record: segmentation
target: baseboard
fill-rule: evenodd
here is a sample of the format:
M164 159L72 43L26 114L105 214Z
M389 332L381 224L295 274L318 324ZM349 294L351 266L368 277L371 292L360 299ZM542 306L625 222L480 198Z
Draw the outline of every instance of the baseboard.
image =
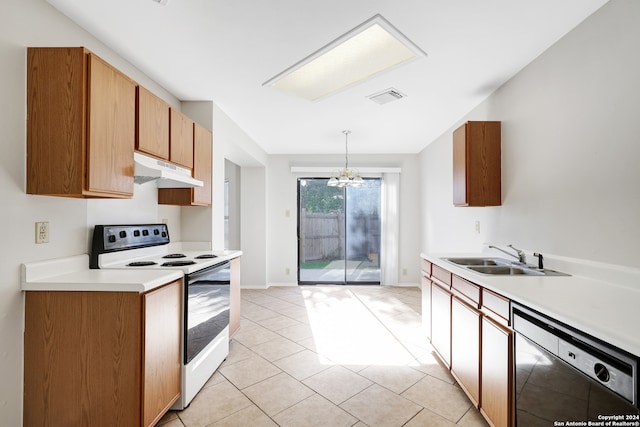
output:
M282 283L269 283L267 287L296 287L299 285L296 283L288 283L284 282Z

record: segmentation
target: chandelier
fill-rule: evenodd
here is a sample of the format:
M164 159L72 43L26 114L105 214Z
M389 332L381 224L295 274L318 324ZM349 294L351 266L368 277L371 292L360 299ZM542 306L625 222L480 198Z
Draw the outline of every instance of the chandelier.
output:
M327 184L328 186L341 188L349 186L350 187L360 187L364 185L364 180L357 171L348 168L348 135L352 132L349 130L345 130L342 132L345 136L345 166L342 170L331 176Z

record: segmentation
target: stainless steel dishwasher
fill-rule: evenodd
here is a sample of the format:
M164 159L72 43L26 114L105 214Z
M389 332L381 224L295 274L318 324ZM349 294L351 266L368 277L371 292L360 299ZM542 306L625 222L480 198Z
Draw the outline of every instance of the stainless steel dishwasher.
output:
M612 425L640 425L640 412L638 404L638 357L628 353L524 306L514 303L512 307L512 318L515 335L515 396L516 424L520 427L529 427L561 425L597 425L588 422L622 422L626 424L607 424ZM567 424L568 421L585 422L577 424Z

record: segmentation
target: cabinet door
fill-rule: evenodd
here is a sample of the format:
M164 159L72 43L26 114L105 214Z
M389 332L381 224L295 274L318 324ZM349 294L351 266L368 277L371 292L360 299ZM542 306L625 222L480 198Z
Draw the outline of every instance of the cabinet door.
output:
M474 405L478 406L480 402L480 345L481 323L481 313L476 308L472 307L461 300L454 295L452 299L451 326L451 372L469 397Z
M139 294L131 292L85 292L39 291L25 293L24 352L24 426L57 426L110 425L134 426L140 424L140 382L141 304Z
M481 388L482 398L480 410L493 427L508 427L513 425L513 402L512 397L513 365L513 332L497 323L487 316L482 317L482 347L481 370L482 379Z
M455 206L468 206L467 189L467 171L466 166L467 162L466 143L466 124L456 129L453 134L453 202Z
M240 273L241 269L240 262L240 258L231 259L230 300L230 312L229 335L229 339L233 338L234 334L239 330L240 324L240 313L241 293L240 288L241 284L240 279Z
M197 187L193 189L193 204L198 205L211 205L212 201L212 134L202 126L195 124L194 127L194 178L203 181L203 187Z
M80 48L28 48L27 55L27 193L45 195L49 194L81 196L83 189L83 179L85 164L84 150L86 124L84 117L86 102L86 52Z
M87 171L86 194L90 196L94 194L101 195L107 193L124 196L133 196L133 172L134 168L133 155L135 144L135 99L136 87L134 82L93 54L89 54L88 116L87 129Z
M193 168L194 140L194 130L193 128L194 122L182 113L172 108L170 111L170 153L169 160L181 166L191 169Z
M455 206L497 206L501 204L501 137L500 122L494 121L471 121L464 124L454 131L453 136L453 201Z
M144 325L143 360L143 389L142 393L143 411L143 426L153 426L180 396L180 380L181 358L180 359L182 282L180 279L172 283L144 294Z
M431 339L431 282L427 276L423 276L421 285L422 307L422 324L428 339Z
M450 367L451 361L450 357L451 351L451 293L438 285L432 282L431 287L431 341L433 346L445 364Z
M165 160L169 160L169 105L161 99L154 95L142 86L137 86L136 150L144 152Z

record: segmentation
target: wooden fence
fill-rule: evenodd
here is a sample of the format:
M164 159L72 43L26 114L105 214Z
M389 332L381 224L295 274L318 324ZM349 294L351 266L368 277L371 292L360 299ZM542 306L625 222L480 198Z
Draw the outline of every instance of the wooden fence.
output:
M328 261L345 258L344 248L345 222L343 213L328 214L320 213L308 213L302 208L300 219L300 263L319 261ZM349 259L368 258L377 264L379 258L380 232L380 226L379 217L361 214L351 218L349 225Z

